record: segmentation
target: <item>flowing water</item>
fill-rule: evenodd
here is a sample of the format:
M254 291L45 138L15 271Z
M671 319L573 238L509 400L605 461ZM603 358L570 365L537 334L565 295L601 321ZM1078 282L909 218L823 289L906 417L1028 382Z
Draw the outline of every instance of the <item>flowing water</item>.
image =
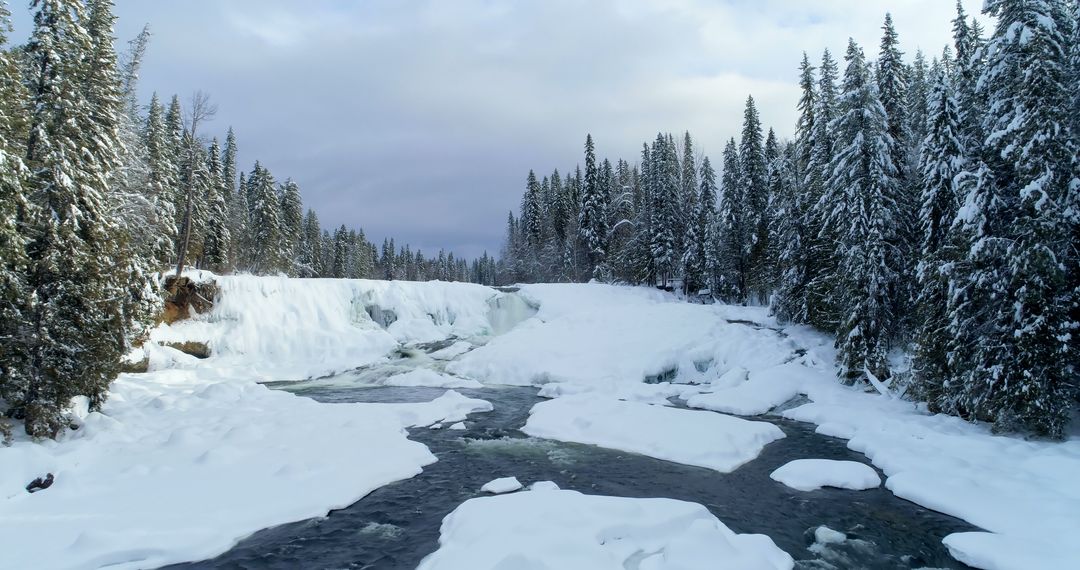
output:
M285 569L306 568L411 569L437 548L441 520L464 501L480 495L478 488L495 477L515 476L524 484L545 480L585 493L631 497L665 497L701 503L736 533L764 533L797 561L797 569L848 569L967 568L950 557L940 540L949 533L974 529L969 524L900 499L883 488L858 492L831 488L808 492L795 491L769 478L769 473L789 461L801 458L824 458L868 462L864 456L846 448L845 441L816 434L813 426L770 416L759 418L777 424L788 437L769 444L758 458L728 474L603 448L529 438L517 430L526 422L529 409L540 400L536 388L495 387L459 392L493 402L494 412L471 414L466 431L411 429L410 438L426 444L439 459L413 478L382 487L352 505L323 517L261 530L218 558L173 568L212 569ZM331 381L281 384L277 386L323 402L420 402L442 395L444 389L361 386ZM849 540L839 544L814 544L814 531L820 524L848 534Z

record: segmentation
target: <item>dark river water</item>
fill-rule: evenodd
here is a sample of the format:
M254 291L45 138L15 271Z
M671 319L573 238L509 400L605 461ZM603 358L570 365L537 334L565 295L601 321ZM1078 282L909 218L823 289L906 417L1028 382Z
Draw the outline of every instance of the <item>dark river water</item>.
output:
M461 503L480 494L478 488L495 477L515 476L524 484L544 480L585 493L631 497L666 497L701 503L736 533L764 533L795 559L800 569L847 569L968 568L950 557L940 540L949 533L974 529L969 524L898 498L883 488L858 492L831 488L808 492L795 491L769 478L769 473L789 461L801 458L823 458L869 462L864 456L846 448L845 441L816 434L813 426L771 416L760 418L777 424L788 436L768 445L759 457L729 474L602 448L530 438L519 432L537 398L535 388L494 387L481 390L458 390L467 396L486 399L495 404L492 412L471 414L467 431L411 429L410 438L426 444L439 459L417 476L378 489L356 503L326 516L259 531L216 559L171 567L198 569L414 569L424 556L436 550L441 520ZM446 390L427 388L314 386L295 385L288 390L325 402L407 402L432 400ZM850 539L842 544L814 545L813 532L820 524L847 533Z

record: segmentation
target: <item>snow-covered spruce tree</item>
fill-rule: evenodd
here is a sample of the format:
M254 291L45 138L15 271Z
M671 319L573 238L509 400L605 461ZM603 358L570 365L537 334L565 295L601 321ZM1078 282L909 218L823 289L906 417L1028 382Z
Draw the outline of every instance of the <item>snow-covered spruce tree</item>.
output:
M287 263L286 253L282 249L282 228L280 208L280 202L272 175L257 161L247 183L251 204L250 228L251 240L251 269L256 273L273 274L285 271Z
M1067 264L1076 263L1067 207L1076 142L1070 130L1071 95L1068 71L1068 19L1062 3L1056 0L988 0L985 11L998 19L996 29L986 49L985 69L978 84L989 107L982 126L987 135L981 155L982 163L962 210L963 231L970 246L954 288L959 292L949 328L959 343L951 362L959 380L957 390L947 390L945 403L964 415L993 421L1001 429L1025 428L1052 437L1062 437L1073 398L1076 323L1070 318L1075 292L1069 288Z
M903 54L899 48L899 39L890 14L886 14L875 77L877 81L880 100L886 112L891 158L897 172L897 183L893 188L895 193L890 199L897 205L893 213L895 232L887 252L890 259L889 264L897 270L896 291L889 294L894 304L892 311L897 319L889 333L894 335L911 326L908 317L915 298L914 277L914 266L918 250L918 225L916 221L919 209L919 193L911 172L916 165L912 162L915 157L909 126L908 111L910 92L908 70L903 61Z
M787 261L788 241L800 242L800 222L796 207L797 193L795 166L796 158L794 144L789 142L781 144L776 137L774 130L770 128L766 138L767 184L769 198L768 209L768 245L766 261L769 269L767 287L769 304L773 304L784 266Z
M661 285L667 286L668 280L674 277L681 256L677 254L677 244L676 240L679 193L679 172L676 152L668 137L658 133L651 150L653 191L651 209L652 214L651 227L650 252L653 266Z
M767 261L768 243L768 227L767 210L768 204L767 167L764 149L764 137L759 115L752 97L748 97L745 106L742 136L739 148L741 196L743 201L737 206L746 212L744 232L740 237L742 254L745 259L740 279L745 285L740 302L760 302L768 296L770 268Z
M905 114L907 118L906 131L909 138L909 144L905 145L909 153L908 162L912 165L910 173L912 184L917 187L919 183L920 146L926 135L927 115L927 103L931 87L931 70L922 51L917 50L912 63L907 69L908 83L908 94L906 98Z
M698 276L698 287L711 288L719 269L719 252L714 250L715 241L713 237L714 227L718 218L717 210L718 192L715 172L707 156L702 158L699 175L699 193L697 207L691 226L692 231L688 249L686 263L688 272Z
M230 252L232 244L226 199L227 189L222 175L223 169L219 144L215 137L212 142L208 151L206 168L209 177L204 200L206 205L207 215L203 258L199 266L218 272L223 272L229 269Z
M93 69L94 42L87 30L84 4L73 0L38 0L31 5L35 9L33 33L25 49L28 88L31 105L30 129L26 149L26 163L32 174L27 188L34 215L27 222L29 267L27 284L33 291L34 303L26 315L29 331L26 348L29 360L26 386L19 399L9 403L16 416L24 418L28 435L53 437L65 426L64 413L74 395L86 395L95 409L104 401L107 385L115 377L123 348L126 319L116 268L128 265L115 246L116 226L107 218L108 176L117 163L117 144L116 118L104 116L119 109L88 95L97 91L92 84L104 80L107 69Z
M328 276L334 278L344 278L347 276L348 258L348 234L346 226L342 225L334 232L332 243L332 259L330 264Z
M807 267L810 261L810 240L806 234L807 219L812 203L809 194L809 170L814 149L815 115L817 92L813 68L804 52L800 70L800 81L801 94L798 106L799 117L796 125L793 172L794 179L791 194L780 201L777 211L777 229L775 233L777 243L778 281L772 303L772 310L782 322L807 322L806 289L809 280Z
M749 225L750 213L746 205L738 149L735 139L731 138L726 145L723 154L723 167L720 204L718 216L718 227L714 237L721 242L716 257L717 269L716 280L711 288L715 297L728 302L742 302L746 297L747 286L745 278L748 259L746 243Z
M827 180L830 174L829 166L833 162L835 141L833 122L837 114L837 95L836 90L837 66L829 51L825 49L819 71L816 103L813 109L814 120L811 131L810 161L807 165L805 175L805 191L810 207L806 211L805 230L806 242L804 247L809 253L806 266L806 283L802 309L805 315L805 322L824 330L835 331L839 317L838 309L830 304L831 281L837 266L835 242L822 232L832 206L824 201Z
M209 212L206 199L210 191L210 173L207 168L208 161L206 148L193 136L191 131L184 131L182 138L182 149L178 163L179 175L179 186L181 190L181 211L177 249L177 269L189 262L196 266L203 257L207 233Z
M148 174L148 192L154 203L156 212L159 217L160 241L154 249L158 264L163 265L171 261L175 253L176 241L178 235L175 201L178 194L178 175L174 152L170 140L165 120L165 110L155 92L151 98L143 135L143 142L147 150Z
M698 265L693 268L689 267L688 263L692 250L700 249L703 238L701 228L697 227L697 222L699 191L697 180L697 167L691 135L688 131L684 133L682 149L680 199L682 221L681 226L682 232L680 241L681 245L680 253L681 257L680 265L683 276L683 290L687 293L700 289L702 285L703 257Z
M953 22L953 38L955 54L955 61L953 72L949 74L955 91L960 113L961 141L965 148L973 149L981 145L985 137L982 131L982 119L986 112L985 100L975 87L983 69L982 54L980 48L982 42L977 28L970 23L961 1L957 0L956 7L957 14Z
M887 361L888 337L895 320L892 309L895 305L889 295L894 290L898 272L888 251L895 234L896 205L893 200L898 182L896 169L891 156L892 142L888 130L888 120L862 52L850 39L845 59L847 64L835 127L837 145L823 201L831 206L824 228L825 239L836 244L836 257L840 262L833 283L831 305L841 308L837 339L841 379L849 385L871 374L883 379L889 376Z
M957 255L955 239L950 230L958 208L959 198L957 183L966 166L967 150L963 147L960 110L949 77L939 69L933 78L927 106L926 138L922 145L920 164L921 206L919 216L921 243L916 275L918 296L915 305L917 329L914 336L914 353L912 387L915 396L928 402L932 410L940 411L943 386L953 378L948 363L948 308L949 268Z
M298 276L299 252L303 220L303 206L299 186L291 179L287 179L282 189L281 196L281 215L282 243L281 248L285 256L285 270L289 276Z
M7 34L10 30L10 15L5 5L0 4L0 398L12 402L22 401L29 386L30 377L25 373L30 357L26 336L30 333L28 320L32 300L26 279L28 260L26 253L26 237L20 229L29 215L24 190L28 174L22 160L26 138L17 122L25 113L26 93L16 65L6 48Z
M599 174L596 162L595 147L590 133L586 138L585 147L585 171L581 197L579 220L579 237L585 250L588 266L585 272L592 277L599 277L604 271L603 266L607 253L607 236L608 232L606 211L607 205L605 201L606 193L599 183Z
M308 209L304 219L301 237L300 253L298 263L298 272L300 277L321 277L321 250L320 246L322 230L316 213L312 209Z

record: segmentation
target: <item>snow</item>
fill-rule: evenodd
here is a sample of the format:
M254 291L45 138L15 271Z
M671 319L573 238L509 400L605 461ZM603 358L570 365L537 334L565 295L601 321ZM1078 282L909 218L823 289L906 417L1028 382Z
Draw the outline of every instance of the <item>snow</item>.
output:
M366 410L370 409L374 413L387 412L393 414L402 427L434 427L443 424L462 422L469 413L491 411L493 408L491 403L484 400L469 398L453 390L449 390L441 396L429 402L415 403L359 403L353 405Z
M645 378L677 369L676 382L706 382L735 366L754 368L782 363L790 354L776 351L778 342L774 333L728 322L720 307L683 303L673 296L654 289L593 284L539 284L523 286L518 294L539 309L535 316L524 321L507 333L470 352L448 366L448 371L486 383L529 385L572 383L575 391L596 390L610 394L639 383ZM708 365L705 373L696 372L698 365ZM759 309L754 314L763 317L763 311Z
M247 381L217 377L209 371L168 370L145 374L123 375L111 386L111 396L102 411L82 415L82 427L54 442L20 442L0 450L0 547L4 552L4 565L13 568L145 568L216 556L258 529L317 516L352 503L382 485L416 475L436 458L422 444L407 440L404 428L441 417L461 417L466 410L486 407L452 392L432 402L417 404L323 404ZM32 495L23 490L28 481L51 472L56 480L52 487Z
M813 491L826 486L854 490L864 490L879 487L882 481L874 469L862 463L851 461L843 461L820 459L799 459L787 463L771 473L770 478L799 491Z
M676 569L689 570L785 570L793 568L793 559L764 535L735 534L700 504L661 498L644 499L588 495L569 490L547 489L467 500L443 520L438 550L423 560L417 570L621 570L632 567L644 570Z
M805 367L794 364L786 364L748 373L741 369L737 369L712 384L712 386L728 384L724 388L690 397L686 400L689 407L746 416L763 414L798 395L802 385L800 381L806 374ZM740 376L745 376L746 380L742 382L736 382Z
M411 387L415 386L443 388L482 388L483 384L473 380L446 375L427 368L417 368L404 373L391 376L380 382L381 385Z
M457 341L450 345L437 351L430 353L429 357L436 360L452 360L473 349L473 345L471 343L464 341Z
M647 455L655 458L708 468L727 473L755 458L768 443L784 437L783 432L771 423L750 421L720 414L657 406L643 403L601 399L591 394L567 396L535 405L522 431L530 436L594 445Z
M816 528L814 534L816 544L836 544L841 543L847 540L846 534L829 528L829 527L823 525Z
M220 368L231 365L245 369L261 380L306 378L327 375L376 362L400 344L428 342L453 337L466 338L490 336L493 331L489 301L503 295L488 287L464 283L416 282L332 279L304 279L238 275L214 277L220 292L211 313L155 329L150 337L156 342L205 341L217 358L213 363L195 362L187 365ZM373 320L369 312L386 317L394 315L389 325Z
M516 477L504 477L492 480L482 486L480 490L482 492L494 494L502 494L520 490L523 486Z
M449 426L448 430L453 430L458 431L463 430L467 430L467 428L464 422L458 422Z

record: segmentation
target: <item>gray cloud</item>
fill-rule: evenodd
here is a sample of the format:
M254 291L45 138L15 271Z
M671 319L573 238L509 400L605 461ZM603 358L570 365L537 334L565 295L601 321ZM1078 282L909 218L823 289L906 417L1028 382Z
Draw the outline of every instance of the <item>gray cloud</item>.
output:
M718 155L726 138L738 135L745 97L754 94L766 124L788 137L795 120L796 68L804 49L816 60L825 46L840 56L850 35L874 54L884 13L892 11L905 49L937 54L948 40L954 3L946 0L838 0L815 2L780 0L672 0L653 2L542 0L499 2L487 0L366 1L190 0L183 2L118 0L118 36L125 41L149 21L155 34L140 83L145 96L207 90L221 107L210 129L221 135L230 124L236 129L245 166L259 158L278 178L293 177L303 188L306 205L317 210L324 226L363 226L371 239L393 236L430 252L442 247L469 256L499 249L506 212L517 206L527 170L564 171L579 162L584 134L592 131L602 155L634 159L642 142L662 131L692 131L705 153ZM24 38L31 21L25 11L16 10L16 39ZM977 14L981 0L963 0L969 12Z

